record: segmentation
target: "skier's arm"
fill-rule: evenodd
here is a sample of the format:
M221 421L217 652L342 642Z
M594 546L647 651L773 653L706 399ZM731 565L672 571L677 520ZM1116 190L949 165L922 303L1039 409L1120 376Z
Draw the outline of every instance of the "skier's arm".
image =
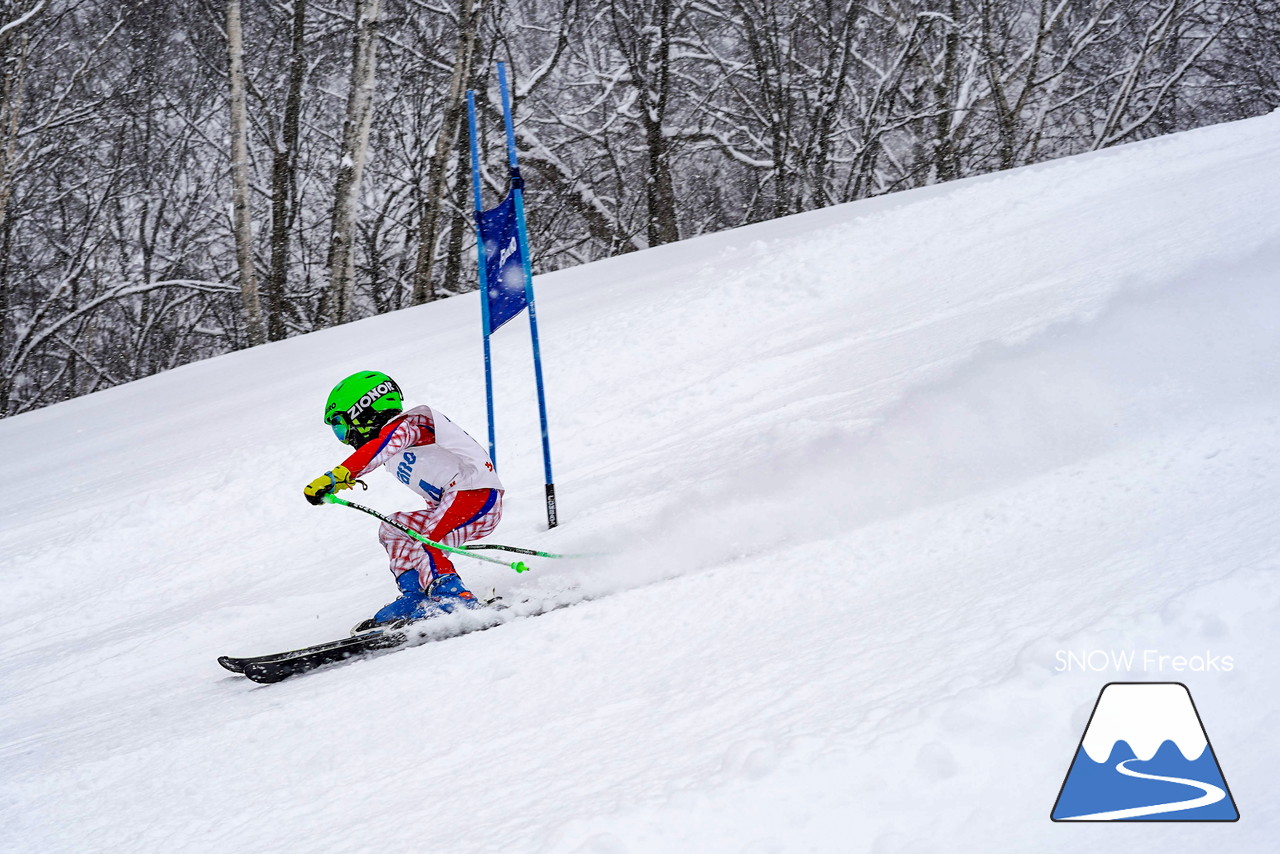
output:
M314 480L304 488L304 495L311 504L321 504L325 495L353 487L357 479L381 465L393 456L406 448L435 443L434 420L426 409L393 420L384 427L377 437L359 449L340 464Z
M405 449L411 447L434 444L435 440L434 422L430 415L423 412L415 412L389 422L376 437L349 456L341 465L347 468L355 478L362 477Z

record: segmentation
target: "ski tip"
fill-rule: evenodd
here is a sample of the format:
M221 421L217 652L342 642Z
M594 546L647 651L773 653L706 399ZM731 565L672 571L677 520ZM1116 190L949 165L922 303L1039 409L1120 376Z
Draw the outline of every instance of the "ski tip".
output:
M236 673L244 673L244 665L231 656L219 656L217 660L220 665L229 671Z

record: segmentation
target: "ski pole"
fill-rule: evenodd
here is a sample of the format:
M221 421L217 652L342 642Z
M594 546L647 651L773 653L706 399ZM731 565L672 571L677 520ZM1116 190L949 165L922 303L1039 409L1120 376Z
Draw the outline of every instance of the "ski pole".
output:
M461 547L468 551L485 550L498 550L539 557L557 559L564 559L583 558L593 556L588 554L559 554L512 546L496 544L469 544Z
M476 554L467 549L450 546L431 540L407 527L368 507L342 499L331 493L327 493L323 497L326 502L344 506L361 511L376 518L424 544L439 550L509 567L520 573L528 571L529 567L521 561L509 562L489 556Z

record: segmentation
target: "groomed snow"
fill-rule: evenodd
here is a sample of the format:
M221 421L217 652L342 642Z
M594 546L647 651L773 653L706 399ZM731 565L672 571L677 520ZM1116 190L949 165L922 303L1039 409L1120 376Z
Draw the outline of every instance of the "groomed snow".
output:
M344 456L319 419L328 388L352 370L379 369L480 437L486 432L477 297L473 294L220 358L0 422L7 488L0 526L0 851L858 852L1273 851L1276 815L1280 666L1280 113L1075 158L765 223L540 277L537 287L562 527L544 531L540 450L526 336L518 320L497 339L499 464L508 486L508 515L493 540L611 556L516 573L482 564L463 566L468 583L515 598L574 587L595 599L555 613L265 687L221 671L215 656L266 652L338 636L394 594L372 520L340 507L309 507L300 487ZM1236 824L1059 825L1048 816L1102 684L1143 679L1187 683L1243 818ZM1138 651L1133 669L1061 671L1062 651ZM413 504L389 474L358 499L387 511ZM1219 669L1173 671L1172 656L1209 656ZM1170 658L1163 670L1142 670L1146 649Z

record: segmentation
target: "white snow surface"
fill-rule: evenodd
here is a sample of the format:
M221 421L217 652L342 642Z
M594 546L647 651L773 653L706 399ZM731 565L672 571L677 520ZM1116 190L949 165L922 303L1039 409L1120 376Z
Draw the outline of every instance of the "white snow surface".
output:
M472 294L225 356L0 422L7 490L0 517L0 850L27 852L1062 852L1271 851L1279 834L1280 676L1280 113L1074 158L777 220L542 276L536 281L561 526L547 532L527 323L517 319L496 336L498 463L510 491L496 542L609 555L576 562L539 561L527 575L472 561L460 566L472 589L495 587L509 600L573 589L592 600L539 617L262 687L220 669L215 656L262 654L339 636L395 594L372 519L341 507L307 505L300 488L345 456L320 419L329 387L353 370L379 369L483 440L486 433L478 297ZM1048 816L1102 685L1142 680L1186 683L1243 817L1237 824L1057 825ZM1063 669L1062 651L1137 651L1130 670ZM359 500L387 511L415 506L392 476L380 472Z

